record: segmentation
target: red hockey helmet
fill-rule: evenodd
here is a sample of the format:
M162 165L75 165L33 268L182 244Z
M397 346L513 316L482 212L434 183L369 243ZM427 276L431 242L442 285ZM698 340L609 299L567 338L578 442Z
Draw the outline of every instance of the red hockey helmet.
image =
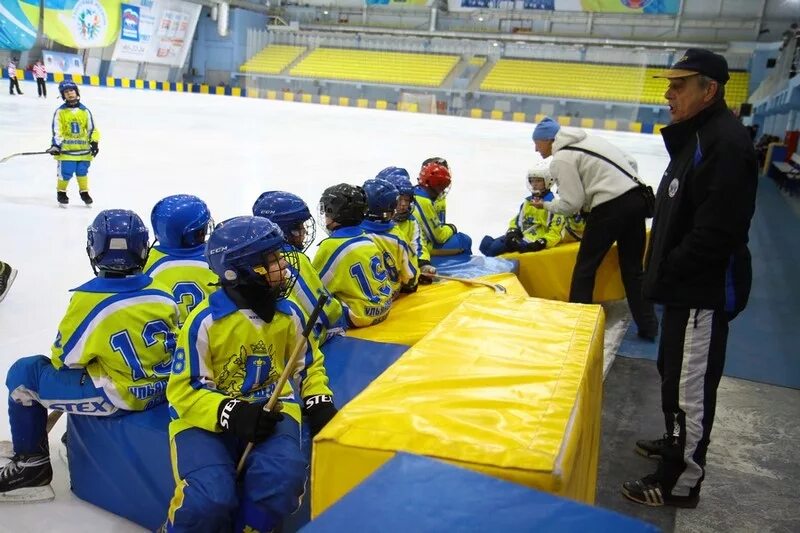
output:
M433 189L438 193L441 193L447 189L451 183L451 176L448 168L441 164L437 163L428 163L427 165L423 166L420 172L418 180L420 185Z

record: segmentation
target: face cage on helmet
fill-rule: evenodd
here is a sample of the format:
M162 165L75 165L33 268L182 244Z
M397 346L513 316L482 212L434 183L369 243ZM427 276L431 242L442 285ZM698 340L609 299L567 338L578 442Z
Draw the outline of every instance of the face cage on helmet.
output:
M198 246L206 242L215 228L215 222L213 217L209 217L207 224L203 227L191 233L191 246ZM181 239L184 245L189 245L189 240L185 236Z
M269 289L276 299L284 299L290 294L297 280L299 269L299 260L298 253L292 246L285 246L279 250L275 250L261 253L262 264L250 268L252 275L257 276L258 284L262 284ZM270 274L269 264L274 261L275 254L279 260L283 259L288 265L280 271L280 280L277 285L269 277L277 275L274 271Z
M527 185L530 192L534 195L542 196L549 190L547 186L547 181L545 178L538 176L529 176L527 181ZM538 192L534 187L533 182L538 179L542 180L544 184L544 189Z
M302 222L295 223L285 235L287 241L293 246L303 252L305 252L314 241L316 236L316 224L313 216L310 216ZM301 230L301 228L304 234L303 240L298 243L297 241Z
M332 230L328 228L326 220L327 212L324 203L320 202L318 205L317 222L320 227L325 231L327 235L330 235Z

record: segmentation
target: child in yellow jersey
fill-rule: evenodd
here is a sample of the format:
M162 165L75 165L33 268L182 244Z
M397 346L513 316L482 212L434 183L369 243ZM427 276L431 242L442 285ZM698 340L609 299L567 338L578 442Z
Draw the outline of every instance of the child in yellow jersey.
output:
M534 252L555 246L561 242L566 220L566 216L550 213L546 209L533 206L533 199L538 198L544 201L552 200L554 196L550 190L553 180L548 163L543 163L527 172L527 184L531 194L522 203L517 214L510 221L506 236L495 238L486 235L481 243L480 250L485 255L490 257L509 252Z
M153 247L144 269L145 273L169 288L180 310L180 325L184 322L190 311L215 290L219 278L209 269L204 255L206 238L213 223L208 207L200 198L190 195L180 194L166 197L158 202L154 207L151 214L151 221L157 243Z
M331 336L343 333L347 326L341 303L330 295L305 252L314 240L315 236L314 220L306 203L299 197L291 193L282 191L268 191L259 196L252 209L254 215L268 218L280 227L289 245L297 251L298 263L298 277L289 298L303 310L306 319L310 316L322 293L328 296L313 331L313 335L321 346Z
M430 263L430 252L417 222L412 215L412 208L414 200L414 188L411 183L409 174L404 168L394 167L387 167L377 174L376 179L383 179L390 182L398 189L399 195L393 220L414 255L414 265L421 274L436 274L436 268ZM418 284L431 284L431 278L425 275L419 275Z
M395 186L385 180L379 179L369 179L364 182L363 188L367 198L368 210L366 218L360 225L368 237L376 244L383 254L384 265L393 294L393 298L398 297L401 292L408 293L416 291L418 276L416 264L416 257L406 242L404 233L400 230L392 220L398 203L399 192Z
M47 150L58 162L57 201L61 207L66 207L69 201L66 191L69 181L73 176L77 177L80 195L83 202L88 206L93 203L88 186L88 171L94 158L98 155L100 135L90 110L80 102L80 93L77 85L71 80L64 80L59 85L59 91L64 102L55 112L52 121L52 134L51 147Z
M443 200L451 184L451 176L447 166L436 162L432 162L423 166L420 172L417 185L414 190L414 201L413 216L418 223L430 255L454 255L463 253L471 254L471 239L468 235L458 232L454 224L444 222L445 217Z
M220 279L221 287L192 311L181 330L167 390L171 411L170 434L176 489L170 505L166 530L183 532L272 531L296 508L305 485L307 462L299 441L301 409L309 423L312 438L336 413L320 351L313 339L303 338L304 313L287 298L296 280L297 252L286 247L283 233L274 223L263 217L241 216L218 224L207 243L207 262ZM288 359L298 345L306 351L296 366L299 388L288 382L279 392L281 410L269 412L262 409L272 394ZM237 483L236 466L246 443L255 443ZM302 398L302 409L296 398Z
M362 188L342 183L328 188L324 191L319 204L321 222L330 236L321 242L312 263L328 291L342 303L346 319L350 327L363 327L382 322L388 315L392 300L392 292L381 250L367 237L359 226L366 214L367 208L366 196Z
M15 457L0 470L0 501L24 501L52 499L53 493L49 486L52 477L46 428L47 408L78 415L111 416L147 409L163 402L174 349L178 309L167 289L141 272L148 255L148 231L141 219L130 210L107 210L100 212L88 229L87 252L97 277L75 289L53 345L51 358L39 355L18 359L9 370L6 381L9 391L9 416Z

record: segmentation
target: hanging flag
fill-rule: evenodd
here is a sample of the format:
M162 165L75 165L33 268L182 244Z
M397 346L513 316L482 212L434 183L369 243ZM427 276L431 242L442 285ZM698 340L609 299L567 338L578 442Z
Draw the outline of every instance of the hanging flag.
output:
M38 2L26 13L20 0L0 0L0 49L5 49L19 51L28 50L32 48L36 40L37 34L37 22L39 18L39 6Z
M65 46L82 49L107 46L115 42L119 36L120 26L121 0L44 0L44 32L46 36ZM23 2L30 2L39 0L19 0Z

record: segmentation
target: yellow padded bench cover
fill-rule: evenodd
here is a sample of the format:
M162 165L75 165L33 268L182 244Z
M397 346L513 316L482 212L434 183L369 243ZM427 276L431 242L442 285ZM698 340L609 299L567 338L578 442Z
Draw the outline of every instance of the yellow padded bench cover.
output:
M315 438L312 459L312 517L319 515L399 451L436 458L506 480L589 503L594 502L599 448L602 378L604 315L600 306L572 304L526 297L479 293L468 298L345 407Z
M530 296L568 302L572 275L580 243L573 242L537 252L520 254L519 253L503 254L502 258L519 261L518 278ZM604 259L596 274L593 301L598 302L625 299L625 293L620 274L617 247L615 243Z
M415 293L402 296L393 303L388 318L380 324L366 328L349 329L346 336L379 342L413 345L427 334L446 316L451 312L466 298L472 294L481 293L491 293L493 289L452 281L445 281L427 285L421 285ZM505 286L508 294L519 296L527 296L526 291L513 273L503 273L476 278L476 280Z

